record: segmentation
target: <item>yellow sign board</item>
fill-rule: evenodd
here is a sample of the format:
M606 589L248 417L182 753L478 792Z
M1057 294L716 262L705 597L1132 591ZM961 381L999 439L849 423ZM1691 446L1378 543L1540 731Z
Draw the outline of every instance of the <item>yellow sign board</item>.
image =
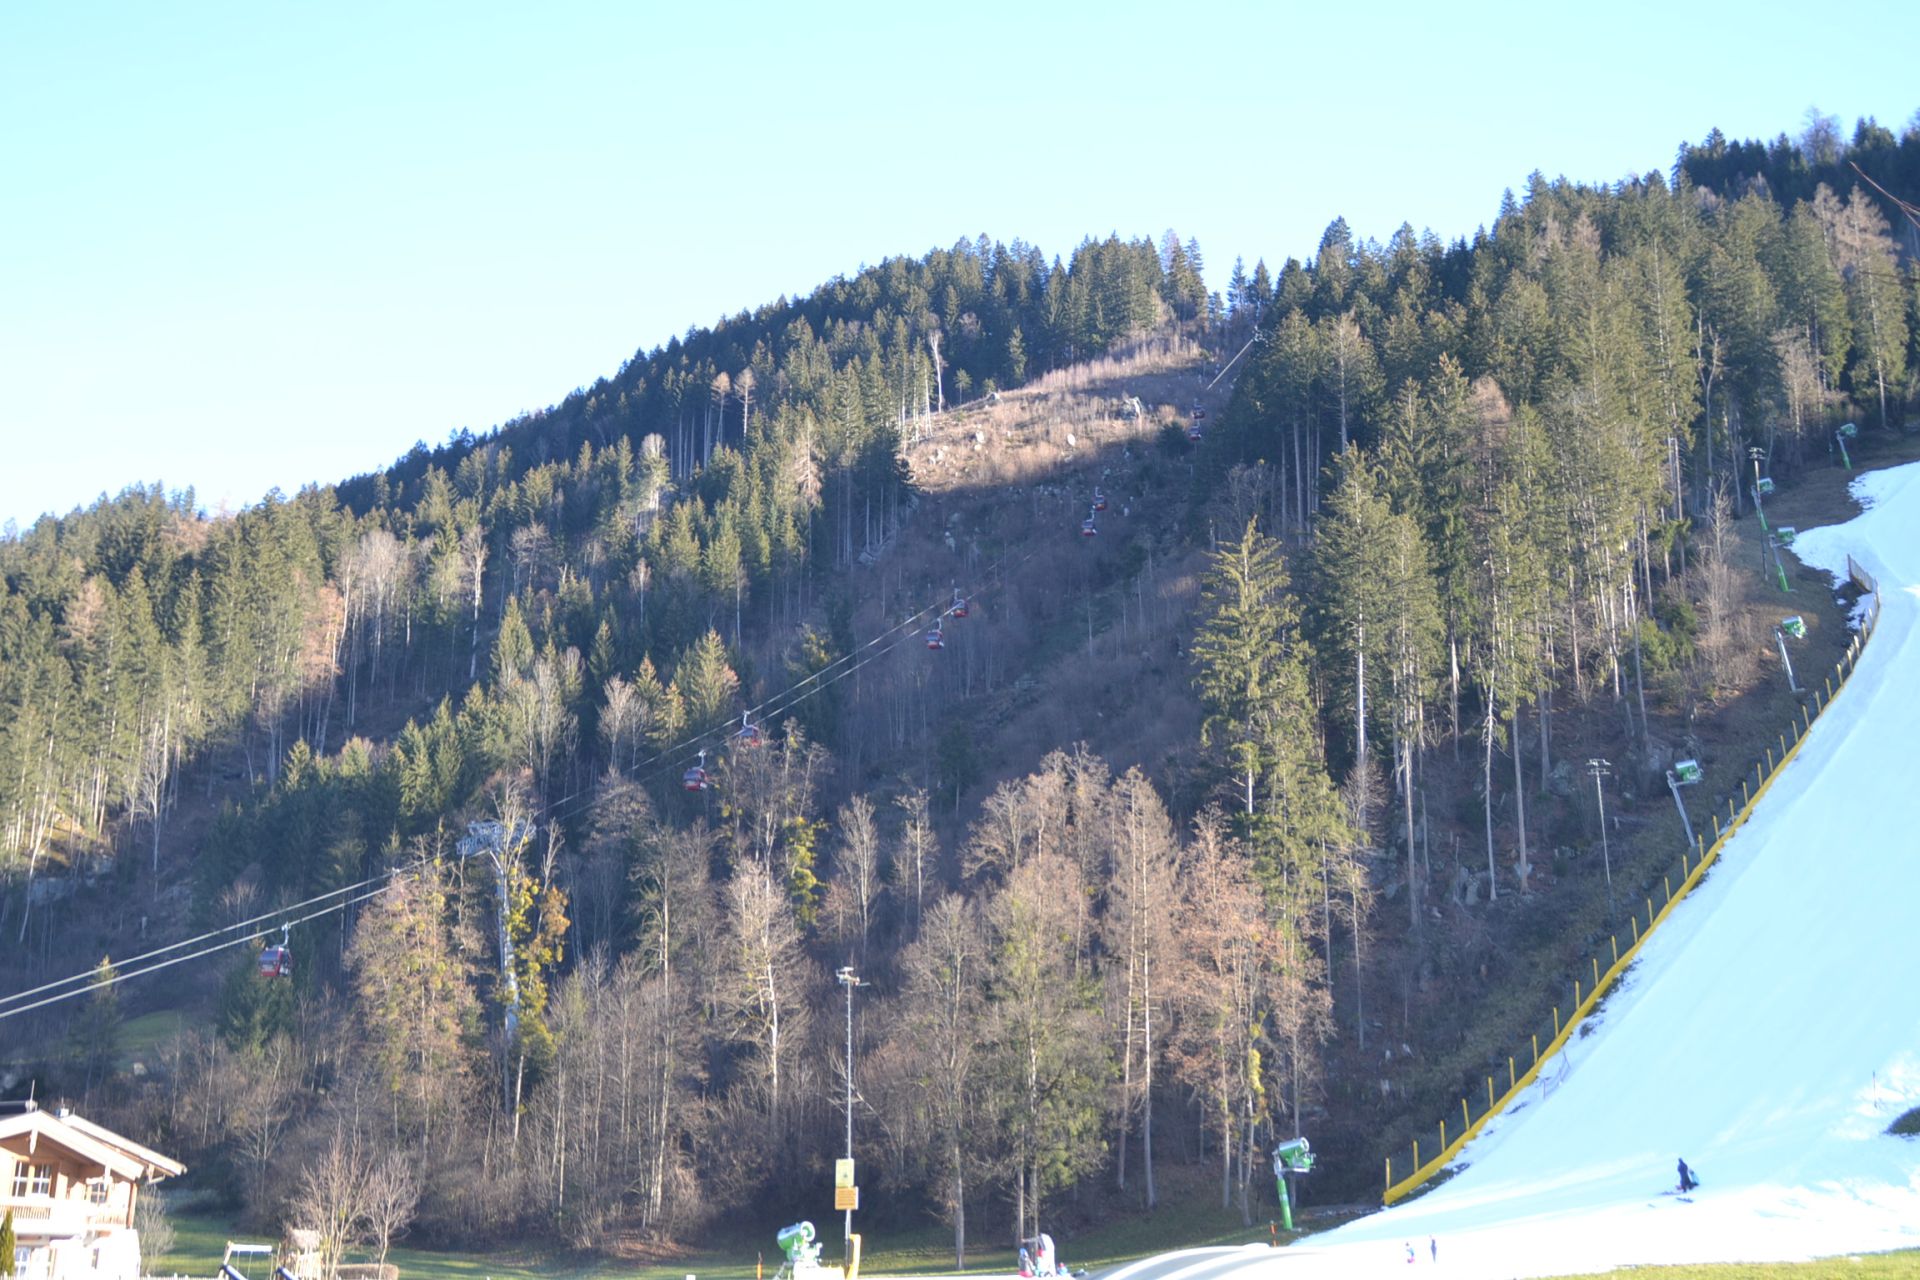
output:
M855 1171L855 1161L851 1158L835 1159L834 1184L836 1188L850 1188L856 1186Z
M858 1210L859 1206L859 1190L857 1186L845 1186L835 1188L834 1205L834 1211L838 1212Z

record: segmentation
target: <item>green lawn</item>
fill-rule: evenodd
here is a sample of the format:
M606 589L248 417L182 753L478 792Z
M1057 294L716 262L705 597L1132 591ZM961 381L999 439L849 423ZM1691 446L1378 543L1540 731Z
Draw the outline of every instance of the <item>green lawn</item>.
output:
M186 1013L179 1009L164 1009L124 1021L119 1032L119 1065L123 1070L133 1061L149 1059L158 1052L159 1048L179 1035L189 1025Z
M710 1248L668 1263L646 1265L556 1250L507 1248L485 1252L433 1251L396 1246L390 1256L404 1280L679 1280L690 1274L714 1280L747 1280L754 1275L758 1253L770 1278L781 1260L770 1233L763 1239L741 1239L737 1249ZM1065 1261L1072 1267L1096 1270L1177 1247L1266 1241L1269 1232L1265 1221L1252 1230L1241 1227L1237 1214L1209 1206L1176 1206L1151 1215L1133 1214L1059 1244ZM863 1271L871 1275L953 1274L952 1235L948 1228L933 1226L877 1235L864 1233ZM217 1272L227 1240L270 1242L271 1236L237 1230L221 1217L177 1210L171 1217L177 1235L173 1249L159 1261L154 1274L211 1277ZM969 1246L967 1274L1009 1274L1017 1265L1014 1250L974 1244ZM824 1243L823 1259L837 1263L841 1250L840 1220L831 1213L815 1220ZM266 1280L263 1267L247 1271L252 1280ZM990 1224L975 1223L975 1232L986 1232Z
M742 1241L737 1251L698 1253L667 1264L644 1265L559 1251L501 1249L481 1254L396 1247L390 1255L403 1280L679 1280L690 1274L705 1280L747 1280L754 1275L755 1251L764 1251L766 1276L771 1277L780 1261L770 1237L764 1241ZM1243 1229L1236 1214L1208 1205L1185 1205L1148 1215L1133 1215L1060 1243L1064 1261L1076 1269L1102 1270L1122 1262L1177 1248L1259 1242L1269 1238L1266 1223ZM1752 1276L1785 1280L1903 1280L1920 1277L1920 1250L1789 1264L1732 1264L1631 1268L1635 1280L1742 1280ZM862 1269L872 1276L953 1274L950 1231L931 1227L873 1238ZM267 1236L233 1231L223 1219L194 1213L176 1213L176 1244L154 1270L155 1275L215 1276L228 1239L265 1242ZM1008 1273L1014 1270L1015 1254L1005 1249L970 1250L968 1273ZM841 1242L836 1219L827 1214L821 1225L827 1260L837 1262ZM255 1267L250 1280L267 1280L264 1268ZM1336 1220L1315 1221L1316 1230L1334 1225Z

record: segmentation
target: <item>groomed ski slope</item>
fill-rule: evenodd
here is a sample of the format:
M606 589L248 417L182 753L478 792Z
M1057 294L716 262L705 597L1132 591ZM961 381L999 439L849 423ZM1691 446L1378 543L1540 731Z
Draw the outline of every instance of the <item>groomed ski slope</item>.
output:
M1848 524L1799 534L1794 554L1842 577L1848 552L1878 579L1883 612L1855 673L1699 888L1651 939L1619 989L1524 1098L1467 1147L1452 1179L1413 1200L1316 1238L1223 1267L1237 1275L1410 1274L1417 1267L1487 1277L1566 1275L1634 1264L1787 1260L1920 1246L1920 1140L1885 1136L1886 1127L1920 1098L1920 463L1859 477L1853 491L1869 509ZM1688 1203L1668 1194L1683 1155L1703 1182Z

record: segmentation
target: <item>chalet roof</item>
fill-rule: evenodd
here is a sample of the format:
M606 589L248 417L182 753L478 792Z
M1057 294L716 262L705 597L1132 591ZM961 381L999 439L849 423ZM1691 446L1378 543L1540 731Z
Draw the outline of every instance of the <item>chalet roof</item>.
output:
M184 1166L90 1122L80 1121L70 1114L63 1116L43 1110L33 1109L0 1119L0 1140L27 1135L35 1150L42 1141L58 1146L129 1181L176 1175L184 1171Z
M114 1147L147 1166L147 1177L177 1176L185 1172L184 1165L74 1113L69 1113L59 1117L65 1124L97 1140Z

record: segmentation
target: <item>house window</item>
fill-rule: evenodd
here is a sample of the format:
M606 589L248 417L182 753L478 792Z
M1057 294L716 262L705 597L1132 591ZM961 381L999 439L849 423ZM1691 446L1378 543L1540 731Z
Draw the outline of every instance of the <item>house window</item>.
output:
M15 1197L38 1196L43 1197L50 1196L52 1190L53 1168L51 1164L23 1164L16 1165L11 1193Z
M112 1189L109 1180L102 1178L90 1180L87 1185L87 1199L90 1204L98 1206L106 1205L109 1201Z

